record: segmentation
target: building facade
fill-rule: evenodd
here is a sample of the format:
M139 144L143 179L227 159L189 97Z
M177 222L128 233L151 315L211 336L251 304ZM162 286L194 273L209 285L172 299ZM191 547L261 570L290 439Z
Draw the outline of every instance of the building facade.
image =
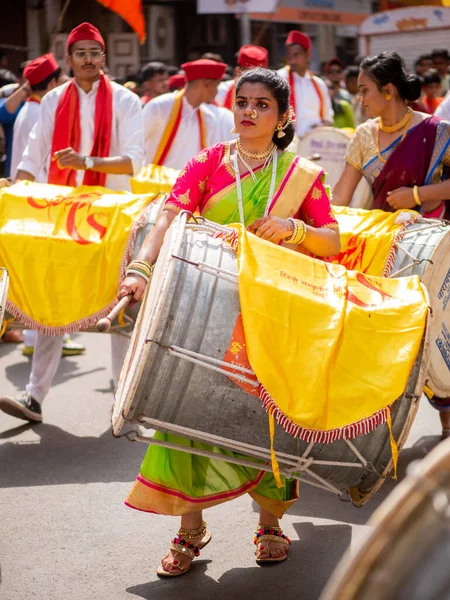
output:
M215 13L197 14L197 0L142 0L147 28L147 40L140 47L137 37L120 17L94 0L71 0L68 4L63 0L16 0L4 4L0 34L0 48L8 51L12 68L51 49L55 54L61 66L65 66L65 45L68 32L82 21L90 21L99 28L107 43L107 64L113 74L122 77L137 71L142 64L151 60L158 60L177 65L186 60L196 59L205 52L219 53L227 63L234 64L236 52L241 44L240 15ZM284 41L289 30L295 28L303 31L313 38L312 68L317 71L322 63L337 55L348 65L358 53L357 30L359 25L371 12L371 0L281 0L275 13L253 13L249 14L251 42L269 48L271 67L277 68L284 63ZM212 11L216 0L211 0Z

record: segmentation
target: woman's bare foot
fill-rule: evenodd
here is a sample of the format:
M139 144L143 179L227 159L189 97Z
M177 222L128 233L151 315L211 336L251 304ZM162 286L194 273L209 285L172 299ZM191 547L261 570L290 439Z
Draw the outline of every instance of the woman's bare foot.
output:
M161 561L161 566L163 571L173 576L180 575L189 570L193 559L188 554L171 548ZM204 535L198 538L187 539L181 536L179 538L198 547L199 551L208 544L212 537L210 531L205 531ZM157 572L161 575L161 570Z
M281 562L287 558L290 541L283 533L280 527L278 518L261 507L260 508L260 524L256 533L255 542L257 547L256 552L256 561L260 563L271 562Z
M282 562L287 558L290 541L288 537L283 534L281 528L277 527L265 527L261 524L257 532L256 531L255 543L257 547L255 555L256 555L256 561L261 564L266 563Z

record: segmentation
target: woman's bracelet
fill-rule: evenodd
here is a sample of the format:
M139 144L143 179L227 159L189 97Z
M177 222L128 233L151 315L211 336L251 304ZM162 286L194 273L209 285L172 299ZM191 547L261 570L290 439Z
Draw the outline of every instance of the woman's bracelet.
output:
M287 243L297 245L301 244L305 240L307 233L306 226L304 222L300 220L289 217L287 220L293 224L294 228L293 234L288 238L284 240Z
M131 275L136 275L141 277L148 283L153 273L154 269L154 265L146 261L135 260L130 263L127 267L125 272L126 276Z
M413 188L413 195L415 203L417 206L421 206L422 205L422 201L420 199L418 187L416 184Z

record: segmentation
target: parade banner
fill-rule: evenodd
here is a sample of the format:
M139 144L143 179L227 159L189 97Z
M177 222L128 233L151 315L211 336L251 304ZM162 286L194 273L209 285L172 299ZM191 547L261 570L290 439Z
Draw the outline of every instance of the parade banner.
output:
M0 190L0 264L9 270L10 282L7 310L28 327L47 335L56 335L92 326L109 312L115 304L118 286L131 255L137 230L155 194L135 195L125 192L116 192L100 187L81 187L75 188L27 182L22 182Z
M140 43L143 44L146 38L146 26L142 4L142 0L96 0L102 5L108 8L112 11L115 12L126 21L131 28L135 31L139 38Z
M308 441L327 443L343 438L349 439L372 430L389 420L391 404L403 394L423 338L428 311L426 294L417 276L392 279L370 276L300 254L262 240L238 227L240 232L237 246L239 265L239 293L247 358L260 384L259 396L268 411L288 433Z

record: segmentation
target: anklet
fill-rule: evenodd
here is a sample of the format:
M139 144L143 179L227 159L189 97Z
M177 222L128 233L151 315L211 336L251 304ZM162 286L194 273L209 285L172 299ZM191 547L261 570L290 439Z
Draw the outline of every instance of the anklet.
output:
M195 529L187 529L181 528L179 529L177 534L179 537L183 537L187 539L195 539L203 537L206 532L206 528L207 526L205 521L202 521L202 524L199 528Z

